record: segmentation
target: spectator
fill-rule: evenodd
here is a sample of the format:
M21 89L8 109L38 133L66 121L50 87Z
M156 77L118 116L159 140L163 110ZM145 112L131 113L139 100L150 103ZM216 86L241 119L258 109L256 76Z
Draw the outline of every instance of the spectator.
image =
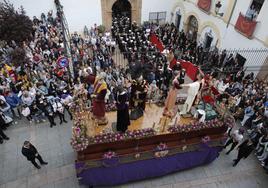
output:
M228 155L243 139L244 130L242 129L236 130L231 133L231 129L232 130L231 128L228 133L229 138L228 139L224 147L225 149L228 145L232 144L230 149L229 150L226 154Z
M29 161L38 169L42 168L36 163L35 159L37 158L39 161L41 165L47 165L48 163L44 161L40 155L37 150L29 141L25 141L22 148L22 153L27 159Z

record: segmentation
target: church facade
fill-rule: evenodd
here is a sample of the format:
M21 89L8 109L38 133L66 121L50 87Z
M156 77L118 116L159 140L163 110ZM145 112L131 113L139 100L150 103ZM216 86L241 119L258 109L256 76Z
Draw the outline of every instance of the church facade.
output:
M268 45L268 19L267 21L268 13L268 1L262 0L75 0L61 0L67 21L71 32L77 31L82 33L85 25L89 28L95 24L99 25L103 24L106 28L110 28L113 14L119 9L131 17L131 20L140 24L147 21L152 21L160 23L174 23L180 31L182 29L188 33L195 34L199 42L206 47L216 47L222 49L267 49ZM29 0L10 0L16 7L23 6L29 16L40 16L42 12L47 12L50 10L55 10L54 0L45 0L41 1ZM256 56L253 61L247 61L246 66L268 66L268 58L262 55L260 57Z

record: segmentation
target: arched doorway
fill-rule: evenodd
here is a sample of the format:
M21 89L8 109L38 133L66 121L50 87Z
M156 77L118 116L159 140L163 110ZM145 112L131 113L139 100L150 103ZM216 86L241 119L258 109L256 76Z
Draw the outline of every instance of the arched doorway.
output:
M192 40L196 40L197 39L198 27L198 21L196 17L192 15L188 18L187 30L187 34L188 34L190 39Z
M131 19L131 3L127 0L118 0L113 4L112 9L112 17L118 17L125 16Z
M121 1L119 0L101 0L102 18L102 23L106 28L110 28L112 24L112 18L113 10L112 12L113 6L116 7L116 2ZM131 21L136 21L137 24L141 24L141 12L142 0L125 0L128 2L125 2L130 4L130 6L128 6L130 9L130 15ZM124 12L125 7L124 9L120 12Z

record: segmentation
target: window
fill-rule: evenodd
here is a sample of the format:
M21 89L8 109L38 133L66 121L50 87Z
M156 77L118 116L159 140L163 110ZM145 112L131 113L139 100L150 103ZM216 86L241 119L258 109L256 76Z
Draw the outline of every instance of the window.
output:
M160 24L165 23L166 19L166 12L150 12L149 15L149 21L151 22L155 22Z
M257 17L263 5L264 1L265 0L253 0L250 5L250 6L247 11L245 17L251 20L255 20Z

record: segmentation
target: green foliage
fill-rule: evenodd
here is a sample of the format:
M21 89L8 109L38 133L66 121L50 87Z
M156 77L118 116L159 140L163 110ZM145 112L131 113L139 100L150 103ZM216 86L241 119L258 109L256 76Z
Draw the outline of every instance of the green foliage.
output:
M24 41L28 41L32 39L33 25L33 24L29 17L25 15L25 11L22 7L18 10L15 10L14 6L5 0L4 1L0 3L0 40L6 41L7 43L11 43L12 40L16 42L17 44L21 46L23 42Z
M29 59L26 56L25 50L19 47L15 48L10 54L11 58L11 64L16 67L21 66L22 66L28 63Z
M99 25L98 28L99 33L105 34L104 33L106 29L104 25Z

